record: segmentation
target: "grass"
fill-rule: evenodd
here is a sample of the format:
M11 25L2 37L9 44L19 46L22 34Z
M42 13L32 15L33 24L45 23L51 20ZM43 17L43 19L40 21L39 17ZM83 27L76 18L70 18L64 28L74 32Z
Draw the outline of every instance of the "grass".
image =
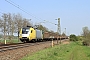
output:
M48 48L44 50L38 52L32 55L29 54L25 57L20 60L90 60L90 47L84 46L82 46L80 42L72 42L69 44L61 45L55 46L52 48Z
M8 43L17 43L21 41L19 40L18 42L18 39L15 39L11 40L11 41L7 39L6 42ZM2 40L0 40L0 43L5 43L5 42L2 38Z

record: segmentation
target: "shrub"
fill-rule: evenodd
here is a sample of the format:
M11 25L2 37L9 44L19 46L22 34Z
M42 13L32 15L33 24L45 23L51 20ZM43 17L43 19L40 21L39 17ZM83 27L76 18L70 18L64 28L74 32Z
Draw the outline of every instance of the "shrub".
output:
M77 36L78 41L82 41L83 40L82 36Z
M70 34L70 41L78 41L78 39L76 35L72 34L71 36Z
M90 46L90 40L88 39L86 39L81 43L85 46Z

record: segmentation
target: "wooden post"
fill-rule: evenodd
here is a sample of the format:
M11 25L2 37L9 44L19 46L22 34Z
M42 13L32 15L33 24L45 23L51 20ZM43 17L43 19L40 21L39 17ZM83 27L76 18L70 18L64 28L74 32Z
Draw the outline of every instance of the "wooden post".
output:
M61 35L60 37L60 45L61 43Z
M5 39L5 43L6 45L6 41Z
M53 46L53 38L52 40L52 48Z
M58 38L57 40L57 45L58 43Z

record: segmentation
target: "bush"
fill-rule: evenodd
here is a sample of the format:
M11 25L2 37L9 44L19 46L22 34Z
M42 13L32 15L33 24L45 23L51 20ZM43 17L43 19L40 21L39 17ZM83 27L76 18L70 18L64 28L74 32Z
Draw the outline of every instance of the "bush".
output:
M82 36L77 36L78 41L82 41L83 40Z
M71 36L70 34L70 41L78 41L78 39L76 35L72 34Z
M81 43L85 46L90 46L90 40L88 39L85 40Z

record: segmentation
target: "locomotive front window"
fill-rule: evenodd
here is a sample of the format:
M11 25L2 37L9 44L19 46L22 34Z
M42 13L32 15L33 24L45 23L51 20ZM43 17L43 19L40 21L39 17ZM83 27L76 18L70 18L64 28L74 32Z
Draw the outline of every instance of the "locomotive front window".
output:
M32 29L31 32L32 34Z
M28 34L29 30L30 29L24 29L23 27L22 32L22 34Z

